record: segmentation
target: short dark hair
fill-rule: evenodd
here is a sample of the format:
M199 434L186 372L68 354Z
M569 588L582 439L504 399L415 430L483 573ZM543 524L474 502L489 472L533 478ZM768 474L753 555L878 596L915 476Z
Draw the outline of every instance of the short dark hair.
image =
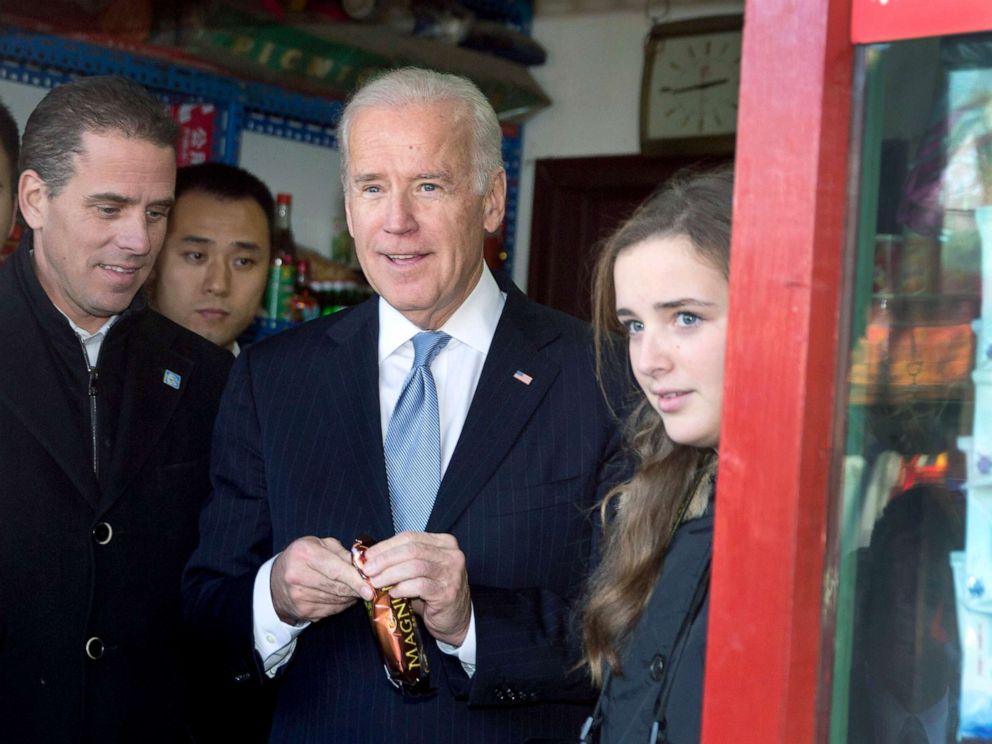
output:
M262 209L265 215L271 232L274 218L274 199L268 187L257 177L243 168L218 162L208 162L200 164L185 166L178 169L175 188L175 197L177 201L185 192L202 192L224 200L253 199Z
M73 156L83 152L82 138L85 133L103 134L118 133L130 139L145 141L157 146L174 148L179 130L163 104L142 86L125 78L113 76L97 76L81 78L54 88L44 97L31 114L25 127L20 156L20 172L31 168L44 180L50 194L57 195L74 175Z
M8 108L0 100L0 148L7 154L10 170L10 186L11 190L16 190L17 172L20 146L18 126Z

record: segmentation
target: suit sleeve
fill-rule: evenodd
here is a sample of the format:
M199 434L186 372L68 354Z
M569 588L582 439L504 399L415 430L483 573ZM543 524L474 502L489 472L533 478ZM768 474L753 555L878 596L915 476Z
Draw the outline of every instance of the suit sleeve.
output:
M254 647L252 620L252 599L254 579L258 569L272 554L271 526L266 498L265 471L261 453L261 436L257 409L252 387L250 354L242 354L235 364L223 396L213 435L211 475L212 493L201 515L199 544L186 568L183 583L185 617L190 630L208 648L216 650L218 658L214 660L229 678L239 682L262 678Z
M453 657L443 659L446 675L456 696L466 698L469 705L504 706L545 702L589 702L595 697L586 671L581 666L581 629L577 606L585 588L584 580L578 580L572 591L565 595L541 588L510 589L471 585L472 599L476 614L477 662L475 675L469 680ZM613 426L597 469L594 500L587 495L581 501L587 506L596 502L614 485L626 477L630 467L620 446L620 426ZM599 543L598 509L588 514L593 534L588 553L575 559L585 564L580 576L586 576L595 561Z

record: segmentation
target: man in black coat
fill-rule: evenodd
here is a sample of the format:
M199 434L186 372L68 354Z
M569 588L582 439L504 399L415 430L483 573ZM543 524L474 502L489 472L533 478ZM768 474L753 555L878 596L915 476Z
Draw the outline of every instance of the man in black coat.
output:
M182 635L179 574L196 541L198 512L209 490L208 467L212 424L232 356L148 309L140 289L162 244L175 181L175 126L158 102L141 87L120 78L87 78L56 88L39 104L24 130L18 194L21 211L31 230L0 271L0 694L0 737L6 742L171 742L189 740L183 665L196 651Z

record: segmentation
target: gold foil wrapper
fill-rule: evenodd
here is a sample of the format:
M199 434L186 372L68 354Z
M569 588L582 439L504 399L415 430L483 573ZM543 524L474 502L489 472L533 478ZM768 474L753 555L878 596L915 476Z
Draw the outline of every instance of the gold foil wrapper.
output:
M374 592L373 601L364 601L373 633L379 646L388 680L405 695L420 696L430 693L428 662L416 617L408 599L391 597L389 587L377 588L373 586L364 572L365 552L375 542L367 538L359 538L354 541L351 551L353 564Z

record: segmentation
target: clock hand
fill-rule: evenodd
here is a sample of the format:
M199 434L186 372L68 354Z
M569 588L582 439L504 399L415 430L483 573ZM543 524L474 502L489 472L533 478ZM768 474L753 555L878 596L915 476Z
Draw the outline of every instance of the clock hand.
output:
M664 93L669 93L678 94L695 90L699 90L724 84L729 81L726 79L717 79L701 83L677 88L666 86L659 88L659 92Z

